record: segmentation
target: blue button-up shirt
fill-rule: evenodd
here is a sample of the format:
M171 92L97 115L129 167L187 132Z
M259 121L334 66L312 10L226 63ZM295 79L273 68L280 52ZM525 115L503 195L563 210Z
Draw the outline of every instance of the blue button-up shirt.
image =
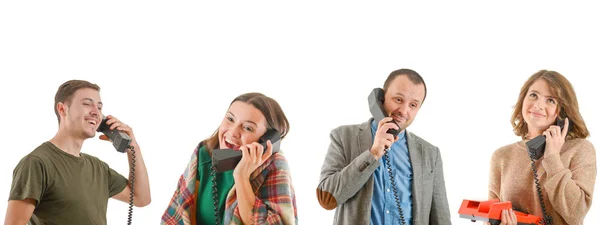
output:
M412 167L410 161L406 137L406 132L402 131L398 136L398 141L394 142L388 151L390 164L394 177L399 199L403 212L404 219L407 225L412 225L412 182L413 178ZM397 224L401 224L400 219L399 211L396 205L394 194L387 168L386 160L383 157L379 159L380 165L373 174L374 182L371 212L371 225ZM378 121L373 121L371 125L371 129L373 138L377 129Z

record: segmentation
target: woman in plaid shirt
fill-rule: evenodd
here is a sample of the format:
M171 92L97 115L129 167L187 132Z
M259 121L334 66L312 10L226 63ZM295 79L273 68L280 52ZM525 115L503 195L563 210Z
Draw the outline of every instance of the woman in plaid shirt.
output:
M272 153L272 144L267 141L267 149L256 142L267 130L274 129L278 131L283 139L289 131L289 123L279 104L271 98L259 93L247 93L239 96L233 100L219 127L212 136L204 140L196 147L189 163L179 181L176 190L168 207L162 217L161 224L171 225L228 224L297 224L297 214L295 196L287 161L281 152ZM242 151L242 158L238 165L232 170L216 174L216 191L213 187L213 179L211 154L214 149L233 149ZM215 206L219 210L216 217L214 212Z

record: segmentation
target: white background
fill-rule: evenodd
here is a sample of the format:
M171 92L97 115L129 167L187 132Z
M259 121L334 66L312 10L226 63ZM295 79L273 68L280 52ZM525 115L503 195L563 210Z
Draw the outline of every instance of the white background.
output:
M53 97L59 85L70 79L85 79L100 85L105 114L112 114L133 127L143 152L150 178L152 205L134 210L134 224L158 224L195 146L217 128L231 100L244 92L258 91L274 98L281 104L291 123L291 131L281 144L289 161L296 193L300 224L332 224L333 212L320 208L315 194L321 166L329 144L329 132L339 125L360 123L368 119L367 96L372 88L381 86L389 72L401 68L412 68L423 76L429 89L426 101L409 130L438 146L442 152L449 203L453 224L473 224L457 215L462 199L483 200L487 198L489 159L495 149L519 140L512 132L509 120L521 86L530 75L541 69L555 70L565 75L574 85L580 104L580 110L592 135L588 140L600 147L597 135L600 131L597 78L600 59L599 8L589 4L520 3L443 2L423 4L374 2L362 3L307 1L301 3L255 2L200 3L196 1L104 1L100 2L64 1L1 1L0 6L0 88L2 128L0 134L3 152L0 165L0 198L6 199L0 206L0 221L4 219L13 169L20 159L56 133L57 123L53 110ZM114 151L110 144L96 139L85 142L83 151L98 157L123 174L128 174L126 156ZM108 224L126 224L127 204L109 200ZM584 224L599 224L600 208L596 197Z

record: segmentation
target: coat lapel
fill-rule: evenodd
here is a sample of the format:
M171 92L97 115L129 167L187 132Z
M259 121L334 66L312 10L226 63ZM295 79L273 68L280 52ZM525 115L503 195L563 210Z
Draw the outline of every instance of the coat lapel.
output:
M416 142L415 138L412 133L407 131L406 135L408 148L411 164L413 171L413 186L412 190L413 202L413 216L420 214L419 210L420 196L422 195L423 179L423 167L422 163L423 149L420 144Z

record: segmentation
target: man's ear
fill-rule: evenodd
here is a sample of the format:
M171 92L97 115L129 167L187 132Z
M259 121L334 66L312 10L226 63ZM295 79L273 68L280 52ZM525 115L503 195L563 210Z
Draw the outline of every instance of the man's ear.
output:
M66 117L67 106L63 103L62 102L58 102L56 106L57 111L60 116L62 117Z

